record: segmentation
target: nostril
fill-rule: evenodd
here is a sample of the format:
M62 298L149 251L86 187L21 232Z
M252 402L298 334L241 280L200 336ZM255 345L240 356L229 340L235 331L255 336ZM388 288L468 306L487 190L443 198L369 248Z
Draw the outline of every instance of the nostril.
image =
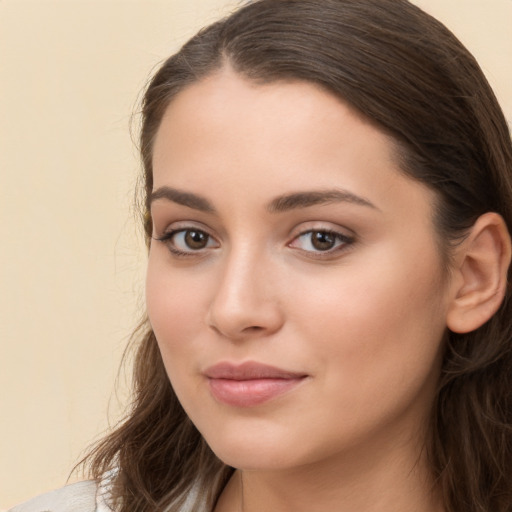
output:
M245 327L244 331L249 332L257 332L263 330L264 328L260 326L250 326L246 328Z

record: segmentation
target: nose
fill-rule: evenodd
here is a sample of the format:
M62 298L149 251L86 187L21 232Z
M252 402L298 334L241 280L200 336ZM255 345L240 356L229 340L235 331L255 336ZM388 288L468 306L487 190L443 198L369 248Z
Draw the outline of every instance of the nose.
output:
M261 255L251 254L249 250L232 253L225 261L209 308L207 322L210 327L218 333L227 338L234 340L239 340L251 337L268 336L278 331L283 324L284 316L280 302L276 280L272 278L271 264Z

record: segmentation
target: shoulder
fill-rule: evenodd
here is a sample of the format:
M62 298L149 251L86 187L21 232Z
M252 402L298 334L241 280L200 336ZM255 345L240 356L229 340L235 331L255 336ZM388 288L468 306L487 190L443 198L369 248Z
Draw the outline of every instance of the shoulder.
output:
M101 512L106 509L102 507L97 508L96 497L98 487L96 481L90 480L71 484L57 490L43 494L11 509L7 512Z

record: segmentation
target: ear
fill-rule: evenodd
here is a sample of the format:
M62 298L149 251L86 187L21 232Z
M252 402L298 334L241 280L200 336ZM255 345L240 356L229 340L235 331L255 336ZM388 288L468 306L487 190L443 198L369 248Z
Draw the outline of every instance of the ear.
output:
M498 309L504 298L507 286L507 273L511 258L511 239L503 219L498 213L486 213L478 218L467 237L456 252L456 260L457 264L452 281L455 288L447 316L447 326L452 332L465 333L475 330L489 320Z

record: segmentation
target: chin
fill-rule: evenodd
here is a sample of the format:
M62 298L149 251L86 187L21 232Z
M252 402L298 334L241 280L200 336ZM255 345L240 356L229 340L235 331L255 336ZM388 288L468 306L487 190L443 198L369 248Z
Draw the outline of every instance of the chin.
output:
M255 446L241 450L233 447L224 447L219 450L213 450L215 454L221 461L227 465L237 469L258 471L264 471L281 470L299 465L297 461L292 460L289 455L283 453L279 450L263 448L258 444Z
M218 458L224 463L237 469L254 470L278 470L300 464L300 457L295 444L290 442L290 436L283 436L276 433L253 431L253 435L247 432L233 432L223 428L223 433L219 435L204 435L206 442Z

